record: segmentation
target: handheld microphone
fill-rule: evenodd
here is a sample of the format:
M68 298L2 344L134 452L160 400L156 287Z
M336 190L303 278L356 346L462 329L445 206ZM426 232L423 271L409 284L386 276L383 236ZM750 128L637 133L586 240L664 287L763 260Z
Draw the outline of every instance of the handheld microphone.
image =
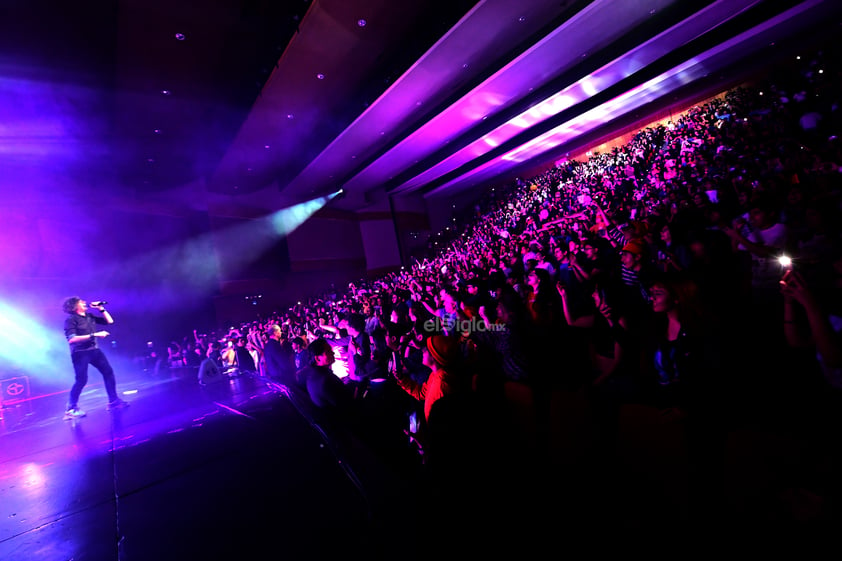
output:
M94 307L104 306L105 305L109 303L106 301L94 301L89 304Z

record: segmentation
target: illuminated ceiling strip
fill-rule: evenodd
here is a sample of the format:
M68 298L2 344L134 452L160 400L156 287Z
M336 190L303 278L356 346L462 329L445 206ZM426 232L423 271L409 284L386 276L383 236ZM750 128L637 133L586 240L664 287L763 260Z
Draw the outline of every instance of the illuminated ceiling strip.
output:
M507 122L395 189L396 193L411 190L425 185L484 154L527 129L601 92L649 65L671 51L708 32L756 4L758 0L745 0L738 2L731 0L721 0L706 7L691 19L682 21L628 52L511 119ZM724 7L731 11L724 17L720 10Z
M443 192L456 184L466 181L484 171L500 167L504 169L532 158L582 134L593 128L645 104L711 72L718 58L726 55L729 50L747 42L754 42L761 46L769 40L761 35L766 32L787 21L793 21L796 17L821 4L821 0L812 0L801 4L746 31L708 50L696 57L585 113L478 167L473 170L438 187L424 196L430 196ZM501 171L495 169L493 176ZM706 66L709 61L713 62Z

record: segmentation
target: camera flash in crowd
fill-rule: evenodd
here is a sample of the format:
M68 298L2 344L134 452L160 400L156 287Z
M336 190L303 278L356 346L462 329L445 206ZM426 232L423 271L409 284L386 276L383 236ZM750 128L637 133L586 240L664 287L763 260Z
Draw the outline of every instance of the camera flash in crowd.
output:
M791 267L792 263L792 259L789 256L785 255L781 255L778 259L779 262L781 266L787 268Z

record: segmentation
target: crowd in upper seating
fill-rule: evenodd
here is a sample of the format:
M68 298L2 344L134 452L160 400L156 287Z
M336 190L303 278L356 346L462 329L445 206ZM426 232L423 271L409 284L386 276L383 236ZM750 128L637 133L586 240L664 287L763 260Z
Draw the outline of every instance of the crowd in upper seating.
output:
M835 427L842 384L842 242L840 235L840 73L829 52L807 56L764 82L738 88L688 110L672 122L639 130L626 146L579 161L568 161L541 175L486 192L467 227L448 229L428 258L376 280L361 281L296 306L264 323L245 325L221 338L200 336L171 347L171 361L200 367L203 384L219 378L227 366L261 373L298 390L320 408L394 427L398 440L406 429L431 457L464 454L470 438L487 440L492 426L497 453L540 454L552 448L558 395L580 395L589 406L594 456L611 458L629 405L653 412L660 422L682 427L695 484L704 491L717 484L728 433L742 426L785 427L818 448L812 452L838 462ZM806 476L786 484L823 498L827 482L811 484Z

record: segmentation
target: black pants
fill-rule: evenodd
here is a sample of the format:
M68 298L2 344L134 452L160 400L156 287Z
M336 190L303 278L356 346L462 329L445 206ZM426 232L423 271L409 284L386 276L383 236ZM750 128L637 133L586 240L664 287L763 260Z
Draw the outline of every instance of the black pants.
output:
M93 365L102 375L108 396L110 402L117 400L116 384L113 370L103 352L99 349L90 349L71 353L75 374L75 382L71 390L68 405L68 409L76 408L78 404L78 400L81 393L88 380L88 364Z

